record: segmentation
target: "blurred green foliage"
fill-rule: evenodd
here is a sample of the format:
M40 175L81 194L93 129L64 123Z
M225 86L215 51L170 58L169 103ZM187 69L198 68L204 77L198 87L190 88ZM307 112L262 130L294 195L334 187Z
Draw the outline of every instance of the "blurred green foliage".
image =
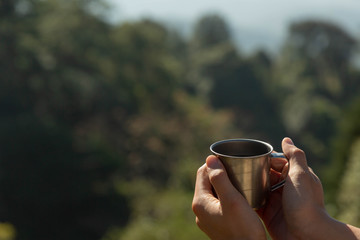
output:
M292 23L279 55L273 56L261 49L250 55L243 55L233 41L229 27L221 16L212 14L202 17L194 26L192 36L188 39L161 23L148 19L117 24L107 22L105 17L108 11L105 2L98 0L0 0L0 235L5 239L101 239L105 240L126 239L208 239L197 229L191 209L191 203L196 171L209 153L208 146L218 139L242 137L263 139L270 142L279 150L282 137L289 135L306 151L310 164L323 179L327 204L335 216L359 225L359 207L357 198L346 198L357 188L360 127L360 106L357 95L360 89L360 71L353 62L359 42L335 23L308 21Z
M360 154L360 142L358 137L351 145L350 157L345 167L346 175L343 176L340 186L339 191L337 198L339 205L339 219L355 226L360 226L360 202L358 189L360 188L360 175L359 171L360 167L360 160L359 162Z

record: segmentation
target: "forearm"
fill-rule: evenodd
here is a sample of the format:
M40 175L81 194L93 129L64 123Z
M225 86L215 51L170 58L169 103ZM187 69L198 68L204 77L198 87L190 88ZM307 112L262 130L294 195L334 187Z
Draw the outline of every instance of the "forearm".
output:
M319 238L321 237L319 236L315 239L324 239L329 240L333 239L354 240L360 239L360 235L356 229L355 227L347 225L347 224L340 222L334 219L329 217L328 222L329 222L325 229L323 227L323 231L327 231L323 238Z
M338 221L331 217L324 211L320 213L318 218L311 221L308 226L312 226L307 228L303 233L301 239L314 240L340 240L338 239L347 240L360 240L360 229L355 227Z

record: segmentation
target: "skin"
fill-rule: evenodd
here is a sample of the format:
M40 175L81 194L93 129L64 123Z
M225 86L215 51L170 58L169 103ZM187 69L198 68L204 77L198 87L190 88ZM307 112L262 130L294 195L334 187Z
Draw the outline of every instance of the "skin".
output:
M266 235L261 222L257 215L249 206L246 201L238 191L232 185L220 161L214 156L209 156L206 160L206 164L199 168L197 175L194 197L192 208L196 216L196 222L199 228L207 234L212 240L222 240L226 239L230 240L241 239L266 239ZM217 198L214 193L212 187L216 191ZM253 224L248 224L250 222Z
M265 231L260 219L262 219L272 239L310 239L327 239L360 239L360 229L350 225L339 222L329 216L326 211L324 205L323 189L320 180L307 164L305 153L294 145L290 138L285 138L282 143L283 152L289 160L289 165L285 159L272 159L271 179L275 182L287 175L284 187L271 193L265 207L255 212L241 195L232 185L221 162L214 156L208 156L206 163L198 170L192 207L196 217L196 222L200 229L206 233L212 240L253 239L266 239Z

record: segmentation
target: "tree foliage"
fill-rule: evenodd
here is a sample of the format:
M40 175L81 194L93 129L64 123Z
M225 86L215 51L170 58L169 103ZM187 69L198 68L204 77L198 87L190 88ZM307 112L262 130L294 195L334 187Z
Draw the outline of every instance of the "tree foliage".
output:
M354 38L335 24L318 21L304 21L291 25L288 36L281 54L276 63L274 74L274 85L279 87L273 91L280 91L281 98L279 98L284 124L288 132L297 137L300 141L304 143L304 147L314 154L313 157L326 162L330 157L327 147L331 144L331 138L335 133L336 123L341 117L342 110L357 92L359 88L359 82L354 80L350 63L356 46Z
M339 216L338 216L340 220L358 227L360 224L360 207L359 202L360 202L358 190L360 186L359 185L359 178L360 160L359 162L360 154L360 146L359 137L351 143L349 154L349 158L345 167L344 175L341 182L337 197L337 202L339 205Z

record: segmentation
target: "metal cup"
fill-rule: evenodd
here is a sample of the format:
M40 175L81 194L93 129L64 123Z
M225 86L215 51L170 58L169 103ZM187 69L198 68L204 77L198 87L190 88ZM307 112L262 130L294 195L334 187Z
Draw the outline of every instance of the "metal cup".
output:
M235 187L245 198L253 209L258 209L265 205L267 199L271 191L273 191L283 186L286 180L284 180L272 186L270 184L270 164L271 158L275 157L286 158L283 153L273 153L273 148L270 144L258 140L248 139L229 139L213 143L210 147L211 152L219 158L223 164L232 183Z

